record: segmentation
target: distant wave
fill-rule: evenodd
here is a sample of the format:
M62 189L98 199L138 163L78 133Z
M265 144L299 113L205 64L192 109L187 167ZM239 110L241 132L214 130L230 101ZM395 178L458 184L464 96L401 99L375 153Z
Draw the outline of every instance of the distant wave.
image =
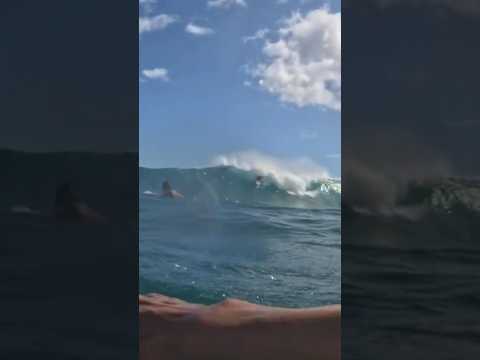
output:
M435 179L411 181L405 188L400 196L396 197L393 204L389 202L381 203L377 203L375 207L371 207L366 204L356 204L349 206L347 201L344 205L347 211L351 211L359 214L370 215L393 216L408 218L411 220L417 220L428 214L456 214L461 213L480 214L480 179L469 178L459 178L447 177Z
M456 178L446 178L442 179L411 183L408 189L407 194L401 201L402 204L410 204L425 203L430 207L439 211L444 211L449 212L459 208L476 212L480 211L480 179Z
M252 152L238 154L219 156L214 161L215 166L197 169L152 169L140 168L140 191L144 196L153 195L161 192L161 185L164 180L169 180L173 188L182 193L186 196L187 201L205 202L212 203L231 202L244 205L284 207L310 208L315 209L340 207L341 187L340 180L329 177L327 172L318 166L307 161L289 162L282 163L275 159ZM263 177L259 181L258 176Z

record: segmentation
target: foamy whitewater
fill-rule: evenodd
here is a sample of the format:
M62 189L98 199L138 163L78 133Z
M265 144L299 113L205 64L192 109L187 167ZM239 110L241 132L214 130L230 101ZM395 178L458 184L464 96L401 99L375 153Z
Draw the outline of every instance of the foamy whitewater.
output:
M258 303L294 307L315 306L340 302L340 203L341 187L340 180L331 178L326 171L307 161L282 162L251 152L215 158L211 167L195 169L140 169L140 292L159 292L191 301L211 303L230 296ZM160 198L162 181L169 180L172 188L184 195L184 199Z

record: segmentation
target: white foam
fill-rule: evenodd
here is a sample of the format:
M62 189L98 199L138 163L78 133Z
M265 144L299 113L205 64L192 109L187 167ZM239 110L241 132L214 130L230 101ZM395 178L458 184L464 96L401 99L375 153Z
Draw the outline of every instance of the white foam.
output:
M218 166L232 166L245 171L252 171L260 175L271 177L277 185L291 194L314 197L318 194L318 191L312 191L308 190L312 183L328 181L332 180L327 170L314 162L308 158L292 159L281 159L266 155L256 151L247 151L216 156L213 160L213 165ZM340 187L336 184L330 188L334 191L340 192ZM325 191L329 186L325 185L321 191Z

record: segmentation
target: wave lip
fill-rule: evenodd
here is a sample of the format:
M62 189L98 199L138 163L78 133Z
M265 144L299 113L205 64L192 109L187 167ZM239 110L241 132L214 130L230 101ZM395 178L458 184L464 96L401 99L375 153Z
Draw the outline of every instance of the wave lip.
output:
M216 156L212 162L215 166L230 166L248 172L252 172L261 176L268 177L272 179L278 187L293 195L315 197L321 193L336 192L341 194L341 185L339 180L333 179L325 169L308 159L286 160L280 160L270 156L254 151L247 151Z

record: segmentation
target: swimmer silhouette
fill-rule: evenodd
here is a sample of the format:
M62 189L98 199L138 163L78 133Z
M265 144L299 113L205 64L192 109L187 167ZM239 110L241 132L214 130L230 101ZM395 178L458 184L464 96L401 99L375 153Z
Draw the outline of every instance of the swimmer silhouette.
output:
M256 179L256 184L257 188L261 186L262 185L263 177L264 176L257 176Z
M97 223L105 222L105 218L87 206L85 202L81 201L77 194L73 191L70 183L66 182L57 187L55 200L54 215L57 220L65 221Z
M167 180L163 182L162 187L162 197L177 198L183 198L184 196L176 191L172 189L170 184Z

